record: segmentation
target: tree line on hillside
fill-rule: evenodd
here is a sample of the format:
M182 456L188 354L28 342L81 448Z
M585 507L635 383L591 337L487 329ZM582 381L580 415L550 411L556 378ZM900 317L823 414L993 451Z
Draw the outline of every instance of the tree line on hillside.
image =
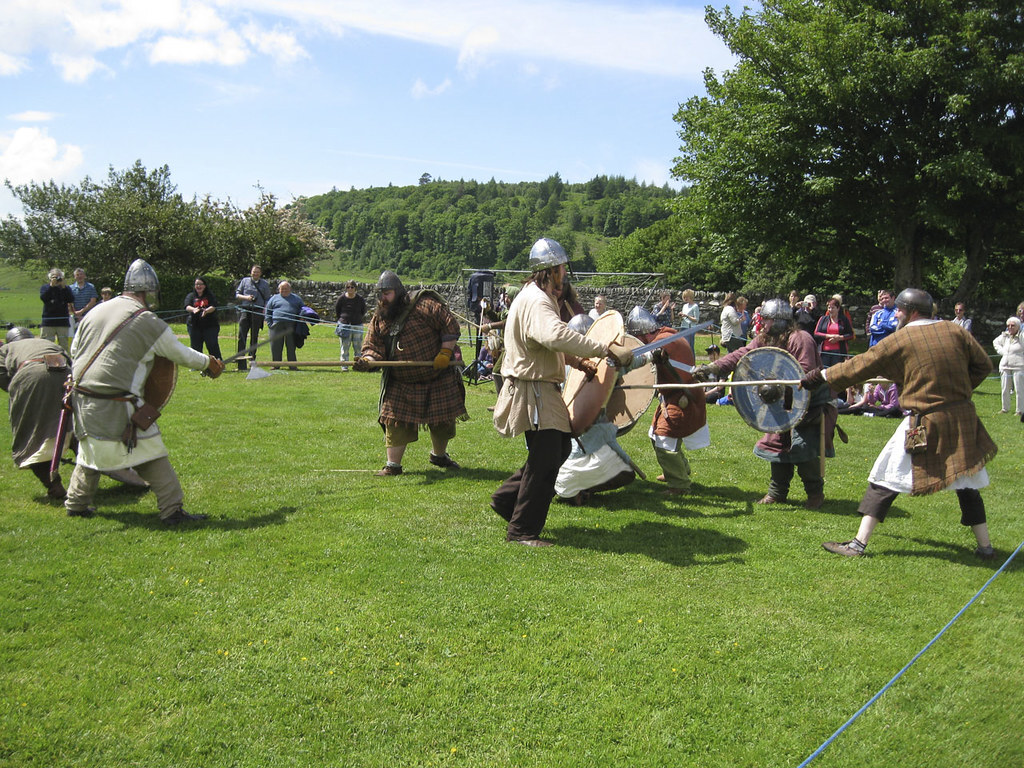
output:
M339 247L338 265L342 269L378 271L389 267L401 274L436 280L456 279L463 268L525 269L531 244L541 236L555 237L572 255L576 269L595 272L599 254L609 241L645 228L671 215L669 203L679 194L667 186L649 185L619 176L596 176L586 183L568 184L556 173L541 182L453 181L438 180L425 173L418 185L329 192L302 200L303 211L332 237Z

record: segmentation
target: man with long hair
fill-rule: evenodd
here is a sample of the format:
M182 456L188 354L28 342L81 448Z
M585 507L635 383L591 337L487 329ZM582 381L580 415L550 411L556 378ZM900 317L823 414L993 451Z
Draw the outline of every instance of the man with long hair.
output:
M567 362L593 376L598 367L591 358L618 355L617 362L631 360L632 356L623 346L611 348L569 329L559 316L557 296L563 286L568 258L562 246L554 240L542 238L532 246L529 261L531 275L511 307L504 330L505 353L502 368L504 383L495 406L494 423L497 430L506 438L524 434L528 453L526 463L492 494L490 507L508 523L506 540L536 547L550 546L551 542L540 538L554 493L558 470L571 452L571 431L569 414L560 392Z

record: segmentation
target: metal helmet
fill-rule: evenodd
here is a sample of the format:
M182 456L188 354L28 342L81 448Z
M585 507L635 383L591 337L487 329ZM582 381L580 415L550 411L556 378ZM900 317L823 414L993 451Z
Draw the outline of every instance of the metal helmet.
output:
M762 306L760 313L762 319L771 319L777 321L787 322L793 320L793 312L792 308L788 302L778 298L773 298L766 301Z
M564 249L557 241L549 238L541 238L535 242L531 249L529 257L529 268L534 272L568 263L568 258Z
M389 290L393 290L398 294L405 293L405 288L397 274L391 270L385 270L381 274L377 284L377 290L381 292Z
M139 257L130 264L125 276L123 291L137 293L148 292L152 293L159 291L159 281L156 273L149 263Z
M4 341L9 344L18 341L26 339L34 338L33 333L28 328L22 327L13 327L8 330Z
M923 317L931 317L933 312L933 300L929 293L921 289L915 288L906 288L896 297L895 305L909 315L915 311L919 312Z
M656 331L662 326L652 313L640 305L636 305L629 313L626 320L626 328L627 332L635 336L657 332Z
M569 328L583 335L585 335L594 322L594 320L589 314L581 313L574 316L567 324Z

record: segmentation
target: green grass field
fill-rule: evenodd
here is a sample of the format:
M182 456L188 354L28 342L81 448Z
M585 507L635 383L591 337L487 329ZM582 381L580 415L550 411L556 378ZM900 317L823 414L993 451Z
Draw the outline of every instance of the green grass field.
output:
M691 497L663 497L657 483L640 481L579 508L555 502L545 534L559 546L539 551L504 543L504 523L487 508L489 493L525 459L523 441L501 439L490 425L491 383L466 388L470 416L449 449L465 469L451 475L428 466L429 439L410 446L401 478L374 477L385 457L376 418L378 375L322 369L280 373L254 382L231 370L215 381L184 370L160 424L186 492L187 509L211 514L207 524L177 530L160 527L153 498L102 480L96 518L75 520L48 502L32 474L3 465L0 527L0 762L5 766L591 766L797 766L906 664L988 580L1024 537L1020 479L1023 425L998 411L998 385L989 380L975 397L981 415L1000 447L985 496L999 563L978 562L952 493L898 501L863 559L849 560L824 553L819 542L852 536L868 469L895 421L843 416L851 440L828 465L825 508L813 513L798 505L760 508L768 467L750 454L757 437L728 406L710 408L713 447L689 454L697 484ZM812 764L819 766L1015 766L1024 764L1020 688L1024 675L1024 579L1019 556L928 652ZM621 442L650 477L659 474L643 421ZM332 359L338 352L330 327L320 326L299 359ZM10 435L3 430L0 451L9 453ZM221 346L232 349L229 325Z

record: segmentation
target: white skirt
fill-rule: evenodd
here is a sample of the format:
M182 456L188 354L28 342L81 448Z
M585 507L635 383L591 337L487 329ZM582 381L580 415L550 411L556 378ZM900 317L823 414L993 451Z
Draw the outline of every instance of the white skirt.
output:
M555 490L560 498L572 498L580 492L607 482L622 472L627 472L633 470L607 443L592 453L570 458L563 463L556 479Z
M911 417L907 416L883 448L876 460L869 475L869 482L899 493L911 494L913 490L912 463L911 456L904 449L905 434L910 425ZM980 471L972 475L959 478L944 490L979 489L986 487L989 483L987 470L983 467Z

